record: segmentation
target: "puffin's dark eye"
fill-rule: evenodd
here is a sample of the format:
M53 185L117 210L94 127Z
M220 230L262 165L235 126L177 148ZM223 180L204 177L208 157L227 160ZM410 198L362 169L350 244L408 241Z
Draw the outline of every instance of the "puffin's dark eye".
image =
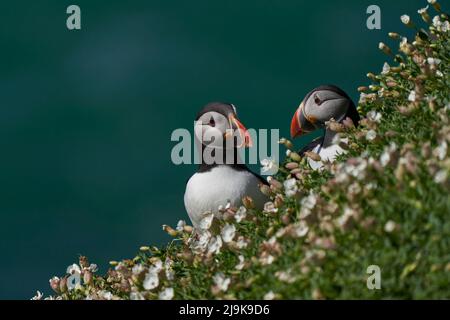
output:
M317 95L314 95L314 100L317 105L321 105L322 101L320 99Z
M209 125L213 127L215 126L215 121L213 117L211 117L209 121Z

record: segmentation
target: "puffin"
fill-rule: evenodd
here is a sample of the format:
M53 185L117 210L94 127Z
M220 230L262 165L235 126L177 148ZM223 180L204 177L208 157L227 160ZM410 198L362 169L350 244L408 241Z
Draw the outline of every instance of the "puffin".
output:
M318 129L324 129L324 135L314 140L298 152L302 155L309 150L320 155L322 161L316 161L312 159L308 158L308 162L311 168L315 170L322 168L323 166L322 160L333 162L338 155L346 152L336 142L332 142L337 132L327 129L325 123L333 119L340 123L347 118L350 118L355 126L359 124L360 117L355 105L349 96L341 89L334 85L321 85L308 93L300 104L292 118L290 130L291 137L295 138L304 134L312 132Z
M233 207L240 207L243 197L248 196L252 198L255 208L262 209L268 199L260 190L259 184L268 184L266 180L249 169L242 161L239 155L240 148L252 147L252 140L248 131L242 123L238 120L236 108L232 103L212 102L203 107L197 114L194 124L195 141L198 151L201 152L199 165L197 171L187 182L184 197L185 208L195 229L199 227L200 222L206 213L212 213L216 216L219 211L219 207L225 207L228 203Z

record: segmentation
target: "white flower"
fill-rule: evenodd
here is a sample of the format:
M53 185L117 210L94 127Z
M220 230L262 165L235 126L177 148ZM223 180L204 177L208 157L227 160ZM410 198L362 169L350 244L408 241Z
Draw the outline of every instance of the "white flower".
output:
M433 58L429 57L431 58L427 58L427 61L429 65L436 66L440 64L441 62L441 60L437 58Z
M435 182L439 184L446 182L447 180L448 173L447 170L443 169L437 172L434 177L434 182Z
M282 184L284 184L285 192L286 196L291 197L295 196L297 194L298 188L296 179L292 178L287 180Z
M355 182L351 184L348 188L348 190L349 194L354 195L359 194L361 191L361 187L358 182Z
M207 230L211 227L214 216L212 212L211 214L210 212L204 215L200 222L199 227L202 230Z
M244 220L246 216L247 210L244 206L241 206L236 212L234 216L236 221L239 223L243 220Z
M236 228L234 225L230 224L227 223L223 228L221 232L221 235L224 242L227 243L232 241L235 235L236 229Z
M221 291L226 292L228 289L229 285L231 281L228 277L227 279L223 273L216 273L213 277L213 281L216 287Z
M81 272L81 271L80 267L76 264L71 264L73 265L68 266L66 272L68 274L80 274Z
M405 14L400 17L402 23L406 25L410 24L411 21L410 16L409 16Z
M369 130L366 134L365 138L367 139L365 140L372 141L376 138L377 134L378 133L376 133L373 129Z
M348 164L342 168L345 172L345 173L358 179L359 180L361 180L365 178L365 170L367 167L367 161L361 159L359 164ZM342 182L346 181L348 177L345 177L344 174L342 178Z
M94 264L92 262L88 268L88 270L94 273L98 271L98 267L97 264Z
M348 145L349 141L348 137L343 138L341 134L338 133L337 135L336 133L332 139L332 143L333 145L337 145L341 143Z
M43 296L43 294L39 291L37 291L35 296L30 299L33 300L41 300Z
M386 167L389 163L391 159L391 156L389 151L384 151L380 157L380 162L383 167Z
M139 292L131 292L130 295L130 300L145 300L144 296Z
M207 247L211 237L211 233L208 231L202 231L195 236L197 237L193 239L191 243L191 248L194 253L201 253L205 251Z
M442 78L444 76L442 72L440 70L436 70L436 76L437 76Z
M173 280L175 275L173 270L172 268L173 264L173 260L168 257L166 257L166 259L164 263L164 267L166 274L167 279L171 281L172 280Z
M296 237L302 237L306 236L309 230L309 229L305 221L301 221L293 225L293 230L295 238Z
M378 185L374 182L370 182L372 183L369 183L365 185L364 186L365 189L368 190L372 190L376 188L377 186Z
M133 275L138 275L145 270L144 266L141 264L137 264L133 266L132 271Z
M279 280L283 282L290 283L290 284L294 283L297 279L296 277L292 275L292 270L288 269L290 270L284 271L278 271L274 274L277 278Z
M394 231L396 227L396 223L394 221L390 220L385 224L384 228L385 232L386 232L390 233Z
M372 110L367 113L367 118L372 121L374 122L378 122L378 123L380 122L382 117L381 113L380 113L376 111Z
M262 167L261 169L261 173L268 174L275 174L278 170L278 165L276 161L272 159L265 159L261 160L261 162Z
M243 236L239 236L236 242L236 245L238 249L243 249L247 247L248 246L248 242Z
M360 93L359 104L365 104L367 102L367 98L368 94L362 92Z
M245 264L245 260L243 255L240 255L238 256L239 262L235 267L236 270L242 270L244 268Z
M156 260L152 262L154 263L149 267L149 272L151 273L155 273L155 274L159 273L162 269L163 268L163 264L161 260L159 259Z
M144 289L149 290L151 290L159 286L159 278L157 273L153 272L148 272L145 276L145 278L143 282L143 285Z
M177 224L176 230L179 232L182 232L183 231L185 226L186 226L186 222L183 220L179 220Z
M315 206L317 202L317 198L316 194L311 192L308 196L302 199L301 202L302 207L312 210Z
M390 71L390 66L386 61L383 66L382 73L384 75L388 74Z
M428 5L424 8L422 8L418 10L418 13L421 14L426 13L429 7Z
M450 24L447 20L443 22L441 21L439 15L438 15L434 17L432 21L433 21L433 25L436 29L437 30L441 32L448 32L450 29Z
M172 288L166 288L160 292L158 296L159 299L162 300L172 300L174 296L174 289Z
M267 213L276 213L278 212L278 208L276 208L273 202L267 202L264 204L264 208L263 211Z
M219 253L222 246L222 240L220 236L214 236L216 237L212 237L209 243L208 248L208 253L214 254L218 254Z
M113 296L111 292L104 290L103 290L98 293L98 295L103 299L108 300L112 300L113 298Z
M443 161L446 157L448 149L448 146L446 141L443 141L433 152L433 153L439 160Z
M260 260L261 264L264 265L269 265L273 263L275 261L275 257L271 255L266 252L263 252L259 260Z
M263 300L273 300L275 299L275 295L273 291L270 291L264 295Z

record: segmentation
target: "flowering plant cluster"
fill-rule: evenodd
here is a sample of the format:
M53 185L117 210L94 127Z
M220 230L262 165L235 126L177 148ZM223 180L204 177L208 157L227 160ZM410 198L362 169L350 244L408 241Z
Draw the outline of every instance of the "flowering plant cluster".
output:
M436 0L428 0L430 6L417 11L427 28L422 28L407 15L400 18L407 27L415 30L414 39L408 39L397 33L390 33L389 37L400 44L398 54L383 42L378 47L389 57L380 74L368 73L372 84L358 88L361 94L358 109L363 118L357 128L351 121L327 122L328 129L338 132L335 138L345 152L332 163L326 162L321 170L312 170L307 163L307 157L319 162L320 156L310 151L300 156L288 139L279 140L287 149L287 159L281 164L264 161L265 166L279 166L278 175L268 178L269 185L262 185L260 190L270 198L262 211L255 210L251 197L243 198L243 206L236 208L229 205L219 209L219 215L206 212L197 231L181 220L175 228L164 225L163 229L175 239L165 248L143 246L134 258L112 263L107 275L97 275L97 267L81 256L79 263L69 267L65 276L52 278L49 283L56 294L46 299L299 299L368 298L450 298L450 188L449 127L450 95L449 17ZM369 290L366 285L367 269L371 264L381 267L381 290ZM35 299L44 298L39 292Z

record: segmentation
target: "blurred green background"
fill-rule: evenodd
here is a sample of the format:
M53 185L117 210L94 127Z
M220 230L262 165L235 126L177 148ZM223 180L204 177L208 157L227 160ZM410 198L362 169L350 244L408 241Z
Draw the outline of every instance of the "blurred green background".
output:
M386 41L388 31L403 31L399 17L404 12L416 17L416 10L426 4L426 0L370 1L268 1L80 1L2 1L0 5L0 85L1 168L0 173L0 298L31 298L37 289L49 294L48 280L51 276L64 274L66 266L76 261L79 254L86 255L105 271L109 260L133 257L139 246L146 244L163 244L169 239L160 228L163 223L174 225L180 219L187 219L183 204L184 183L195 170L195 166L175 166L170 161L171 133L176 128L191 128L196 112L207 102L221 100L236 103L241 121L249 128L280 128L281 136L288 136L291 116L305 94L317 85L329 83L340 85L357 101L356 86L368 83L364 75L369 71L380 71L385 58L376 48L380 40ZM69 31L66 27L66 7L71 4L79 4L82 14L82 31ZM366 8L371 4L380 5L382 12L382 31L366 29ZM295 142L300 147L306 140Z

